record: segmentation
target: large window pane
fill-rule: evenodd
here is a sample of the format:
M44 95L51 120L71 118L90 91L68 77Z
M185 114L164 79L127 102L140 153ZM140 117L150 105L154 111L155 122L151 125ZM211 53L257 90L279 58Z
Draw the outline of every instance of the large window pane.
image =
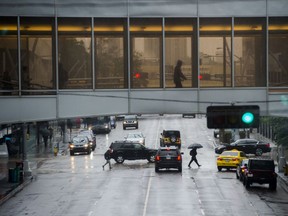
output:
M269 87L288 87L288 17L274 17L269 19Z
M96 76L95 76L97 89L101 88L104 89L111 88L109 89L118 88L127 88L127 67L126 63L127 61L126 56L124 52L124 44L126 44L126 39L125 34L127 27L125 19L100 19L98 18L94 20L95 49L95 68Z
M17 45L17 17L1 17L0 20L0 77L0 95L11 95L18 94L17 89L18 91L18 83L19 79L18 78Z
M56 88L55 70L53 68L53 58L52 54L53 52L52 37L54 30L53 26L54 20L51 18L42 18L26 17L20 19L21 48L21 82L22 90L41 90L41 93L45 93L45 90L50 90ZM26 91L22 94L32 94L32 92Z
M200 87L231 87L231 76L232 78L231 69L231 28L231 19L227 18L201 18L200 21L200 58Z
M157 88L162 87L162 52L161 54L162 46L162 19L152 19L136 18L130 21L131 47L131 63L130 67L131 77L131 88Z
M195 43L194 37L196 36L195 20L186 18L166 18L165 21L165 87L176 87L174 80L174 71L177 61L180 60L182 61L182 65L181 70L183 74L187 80L182 80L182 87L197 87L197 67L193 66L197 64L197 61L192 63L192 59L197 59L196 55L192 57L192 47L197 47L192 45Z
M265 59L266 41L265 37L266 33L266 29L265 18L235 18L235 25L234 29L235 33L234 44L234 56L235 78L235 87L261 87L266 86L266 71L265 67L266 63Z
M58 54L59 62L58 66L59 80L59 89L87 89L92 88L92 81L91 58L91 19L87 18L58 18Z

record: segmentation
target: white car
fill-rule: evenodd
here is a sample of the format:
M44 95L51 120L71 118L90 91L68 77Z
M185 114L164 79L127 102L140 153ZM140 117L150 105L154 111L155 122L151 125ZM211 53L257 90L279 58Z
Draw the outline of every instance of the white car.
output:
M132 133L128 133L126 137L125 135L125 140L136 142L141 143L139 144L145 145L145 136L141 133L143 132L136 132Z

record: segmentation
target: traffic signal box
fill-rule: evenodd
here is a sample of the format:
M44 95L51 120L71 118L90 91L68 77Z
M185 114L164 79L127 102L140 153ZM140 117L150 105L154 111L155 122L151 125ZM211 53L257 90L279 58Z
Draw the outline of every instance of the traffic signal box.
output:
M259 117L260 113L259 106L255 105L239 106L230 105L232 106L208 106L207 109L207 127L210 128L258 128L259 126Z

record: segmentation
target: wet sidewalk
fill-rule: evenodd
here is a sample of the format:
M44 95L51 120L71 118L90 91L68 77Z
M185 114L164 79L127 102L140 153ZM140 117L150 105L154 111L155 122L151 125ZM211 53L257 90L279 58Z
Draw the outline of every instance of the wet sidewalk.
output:
M18 176L15 182L11 181L11 172L9 175L9 168L16 168L16 163L22 163L21 159L17 158L0 157L0 206L6 201L20 191L27 185L32 182L35 175L35 171L47 160L52 159L56 156L66 155L68 150L69 145L68 142L64 143L62 141L58 142L54 142L45 147L43 145L35 147L35 148L32 152L27 154L27 161L29 165L28 176L23 176L22 181L20 175L18 181ZM54 151L54 147L58 145L58 152L55 156Z

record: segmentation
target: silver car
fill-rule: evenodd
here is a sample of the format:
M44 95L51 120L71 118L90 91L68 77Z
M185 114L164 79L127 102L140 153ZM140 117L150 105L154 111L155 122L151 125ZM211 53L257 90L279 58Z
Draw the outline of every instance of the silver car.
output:
M142 132L136 132L132 133L128 133L127 136L123 137L126 139L124 140L130 141L137 142L143 145L145 145L145 137Z

